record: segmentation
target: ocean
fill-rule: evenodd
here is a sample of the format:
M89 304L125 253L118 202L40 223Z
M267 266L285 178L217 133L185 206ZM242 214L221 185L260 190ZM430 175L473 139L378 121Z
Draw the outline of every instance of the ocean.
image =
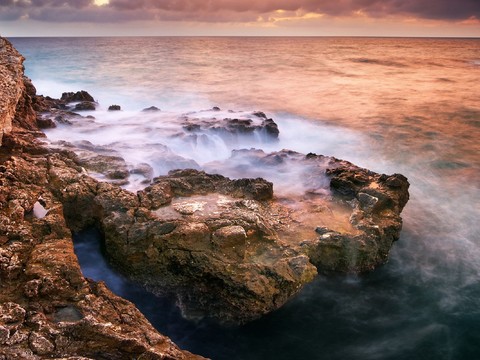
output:
M65 91L86 90L96 98L100 107L93 113L95 120L46 130L49 140L89 141L93 144L115 148L131 164L147 162L159 176L169 170L151 155L165 145L174 154L196 162L199 167L211 169L226 163L232 149L250 147L273 151L286 148L302 152L335 156L380 173L402 173L410 180L410 200L403 212L404 226L399 240L392 248L389 262L371 273L357 276L320 276L281 309L247 325L225 328L203 320L192 322L182 318L172 299L160 298L147 294L111 269L102 257L98 234L90 229L75 235L75 246L85 276L105 280L114 292L133 301L159 331L170 337L182 348L215 359L369 359L479 359L480 353L480 39L385 38L133 37L129 38L12 38L13 45L25 56L26 74L32 79L38 93L58 98ZM262 111L278 123L281 140L269 144L260 138L226 143L212 136L208 142L190 147L171 141L179 114L210 109L214 106L235 111ZM281 191L291 186L282 174L263 174ZM157 115L146 115L140 110L154 105L163 110ZM106 111L112 103L122 106L120 113ZM128 187L133 191L143 185L133 178ZM258 169L252 169L245 176L258 175Z

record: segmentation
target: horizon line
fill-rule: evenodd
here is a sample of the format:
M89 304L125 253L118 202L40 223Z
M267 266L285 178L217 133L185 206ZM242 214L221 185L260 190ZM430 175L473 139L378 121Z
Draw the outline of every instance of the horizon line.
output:
M425 36L417 35L419 36L412 35L408 36L394 35L396 36L388 35L79 35L69 35L55 36L49 35L7 36L0 34L0 37L9 38L133 38L156 37L161 37L170 38L174 37L183 38L190 38L194 37L201 38L225 38L229 37L244 38L321 38L385 38L424 39L480 39L480 36Z

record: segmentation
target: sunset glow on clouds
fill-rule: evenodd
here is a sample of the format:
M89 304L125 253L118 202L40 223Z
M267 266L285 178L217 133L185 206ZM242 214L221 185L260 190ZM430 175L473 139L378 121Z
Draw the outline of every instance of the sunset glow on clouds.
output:
M67 35L163 35L310 35L336 35L457 36L480 36L480 0L311 0L268 0L264 1L252 0L71 0L0 0L0 34L14 36L16 31L20 35L42 35L60 29ZM82 24L83 29L79 28L77 24Z

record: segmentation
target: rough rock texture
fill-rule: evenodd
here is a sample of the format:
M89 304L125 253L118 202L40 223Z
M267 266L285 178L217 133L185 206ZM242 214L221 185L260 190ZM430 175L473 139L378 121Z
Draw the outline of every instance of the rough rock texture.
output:
M297 186L302 188L303 193L296 195L289 195L287 200L294 205L284 205L291 209L289 218L283 220L287 225L294 221L294 225L276 229L282 237L295 247L300 246L320 272L363 272L372 270L388 260L388 254L393 242L399 238L402 222L400 214L408 200L409 183L403 175L398 174L388 175L380 174L358 167L347 161L315 154L304 155L296 152L285 150L268 154L260 150L235 150L230 161L231 167L236 168L241 173L246 165L261 169L266 173L279 173L283 176L294 174L298 177ZM292 174L287 171L294 168Z
M0 87L1 91L0 102L0 145L1 147L4 134L10 133L15 126L30 130L36 130L36 114L32 107L33 102L32 98L35 94L35 89L28 78L25 77L23 73L24 69L23 64L24 59L6 39L0 38Z
M117 267L129 276L156 292L174 293L185 315L191 318L205 316L212 317L221 322L242 323L256 318L281 306L306 283L312 280L317 272L357 272L368 271L386 262L391 244L398 238L401 227L400 212L408 199L408 183L402 175L381 175L357 167L348 162L312 154L304 155L289 151L270 154L252 150L257 160L264 162L264 166L278 166L285 162L304 166L315 179L324 176L331 192L321 192L316 181L302 198L285 203L273 196L272 184L260 178L231 180L220 175L212 175L196 170L172 170L169 175L156 178L153 184L135 195L112 184L101 183L73 171L65 172L65 165L51 164L52 180L65 207L65 214L71 228L80 229L93 223L99 225L105 235L107 253ZM332 211L336 216L327 216ZM343 213L343 220L337 218Z
M269 118L262 112L244 113L246 112L222 111L219 107L215 107L211 110L188 113L183 116L183 129L188 132L197 133L201 133L205 131L212 131L222 137L230 141L234 141L239 136L253 136L255 133L268 139L274 140L278 138L279 132L277 124L273 120Z
M93 102L95 101L93 97L87 92L83 90L75 92L63 92L60 100L64 102L64 103L79 102Z
M73 248L70 229L65 224L62 204L54 193L56 174L52 174L52 164L63 164L65 172L78 173L81 169L64 155L50 151L37 143L38 132L28 130L36 128L31 89L27 91L29 84L23 77L21 66L23 59L6 40L0 38L0 65L1 81L6 81L7 86L0 87L2 106L2 134L6 134L0 150L0 359L43 359L47 358L118 359L142 358L149 359L189 359L200 358L178 348L166 337L159 334L133 305L110 292L102 282L98 283L85 279L82 275ZM18 93L10 84L18 87Z
M65 166L53 163L50 168L56 188L63 189L58 195L62 197L66 215L71 228L83 228L93 220L100 225L105 235L106 247L111 258L120 269L155 292L166 292L175 294L185 315L191 318L209 316L221 322L242 323L256 318L281 306L306 283L312 280L316 274L316 268L310 264L307 256L278 241L266 203L273 195L272 184L262 179L249 179L231 180L220 175L211 175L195 170L184 170L172 171L169 176L160 177L150 186L136 195L111 184L99 183L88 177L65 171Z

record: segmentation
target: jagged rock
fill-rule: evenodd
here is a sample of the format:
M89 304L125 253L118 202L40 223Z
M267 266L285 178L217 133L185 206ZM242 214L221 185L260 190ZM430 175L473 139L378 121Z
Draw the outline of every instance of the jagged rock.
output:
M394 241L398 239L402 225L400 214L409 197L408 191L409 183L403 175L395 174L390 176L375 173L366 169L360 168L344 160L313 154L304 155L296 152L285 150L268 154L260 150L251 149L234 151L229 161L230 173L235 176L243 172L245 166L260 169L266 174L279 174L283 178L295 178L295 185L301 189L301 193L284 195L291 203L294 199L297 204L290 212L292 217L296 218L298 223L293 227L278 230L281 236L290 239L295 239L300 232L304 238L301 242L289 240L295 247L300 246L320 272L362 272L371 270L387 261L389 251ZM330 212L336 213L335 217L326 216ZM293 174L288 171L294 169Z
M95 102L94 98L87 92L83 90L79 91L75 92L77 93L72 92L68 92L62 93L61 99L60 100L66 103L75 102Z
M24 59L10 43L7 39L0 38L0 87L1 91L0 102L0 147L2 143L3 136L12 132L14 126L29 130L36 130L36 114L32 107L32 85L28 78L24 77L23 72L23 63Z
M398 238L401 225L400 212L408 198L408 182L400 175L387 176L374 173L338 159L311 154L307 156L290 151L268 154L258 151L251 151L251 155L264 166L304 166L310 176L304 176L307 191L300 207L294 202L292 206L274 201L271 183L261 179L243 179L235 180L194 170L171 171L169 175L156 178L152 185L134 195L113 185L98 186L85 202L97 209L93 214L86 209L79 212L96 218L105 235L107 253L119 269L156 292L175 293L185 315L190 317L209 316L224 322L246 322L280 306L316 274L311 262L322 272L360 272L370 270L386 261L392 242ZM82 180L66 187L64 205L83 197ZM342 222L334 217L326 218L323 209L344 213ZM331 187L333 192L326 194L314 187Z
M55 108L58 109L66 109L67 107L60 100L51 98L52 97L40 95L36 95L35 100L33 106L34 110L38 112L47 112Z
M137 196L114 185L105 183L92 186L91 179L81 178L74 182L67 180L62 193L67 215L74 212L68 211L69 203L76 208L75 226L84 227L78 220L84 213L86 222L90 216L96 217L106 235L105 239L107 250L118 267L140 282L145 283L156 292L176 293L186 317L209 316L223 322L246 322L279 307L301 288L303 284L312 280L316 272L306 256L276 242L270 225L262 219L262 202L272 197L272 184L262 179L254 179L239 181L194 170L172 171L169 176L156 178L153 185L140 192ZM78 199L88 195L89 209L95 209L95 213L78 208ZM91 192L84 193L86 186Z
M221 111L219 107L215 107L211 110L189 113L182 116L183 125L183 129L188 132L199 133L210 131L229 141L233 141L240 136L251 136L256 133L260 135L265 135L267 139L274 140L278 138L279 132L277 124L272 119L268 119L263 113L255 112L254 113L242 112Z
M81 176L81 169L68 151L54 152L43 147L34 137L40 135L29 127L20 127L32 119L25 116L34 112L32 106L32 88L25 84L21 63L22 59L5 39L0 38L0 72L11 77L0 77L0 81L9 81L19 89L18 93L9 93L10 87L0 87L0 102L3 107L0 128L5 140L0 150L0 359L39 359L52 358L75 359L113 359L136 358L161 359L195 359L199 357L179 349L167 338L157 332L131 303L116 296L107 289L104 284L87 280L82 275L73 248L70 229L66 226L63 207L57 195L64 190L59 185L63 186ZM41 204L47 211L40 217L35 210L36 204ZM18 94L23 98L17 99Z

